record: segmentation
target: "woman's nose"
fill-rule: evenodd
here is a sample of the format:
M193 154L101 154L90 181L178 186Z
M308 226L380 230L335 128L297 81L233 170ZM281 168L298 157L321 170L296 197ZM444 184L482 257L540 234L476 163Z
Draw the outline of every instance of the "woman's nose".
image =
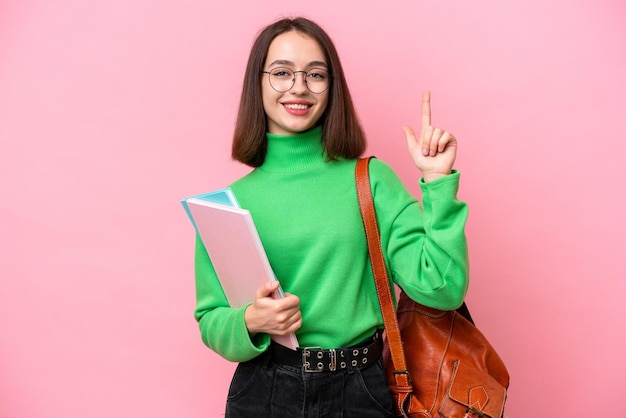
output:
M298 94L304 93L308 91L308 88L306 84L306 72L302 71L297 71L295 72L294 73L294 83L290 91L294 93L300 93ZM300 77L298 76L301 75Z

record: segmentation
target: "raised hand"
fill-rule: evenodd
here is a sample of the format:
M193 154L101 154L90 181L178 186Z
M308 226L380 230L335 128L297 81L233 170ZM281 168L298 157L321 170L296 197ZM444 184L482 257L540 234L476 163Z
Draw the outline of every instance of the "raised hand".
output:
M430 92L426 91L423 95L422 100L422 112L420 137L417 139L414 131L410 126L403 126L403 130L405 134L410 154L416 166L422 173L426 182L431 181L444 176L450 174L456 157L457 147L457 140L452 134L440 128L432 127L431 120Z
M257 290L255 301L246 310L244 316L249 333L253 336L258 333L264 333L276 335L286 335L299 329L302 323L302 317L299 308L299 299L296 295L286 294L285 298L274 299L272 296L279 286L278 282L274 281L267 283Z

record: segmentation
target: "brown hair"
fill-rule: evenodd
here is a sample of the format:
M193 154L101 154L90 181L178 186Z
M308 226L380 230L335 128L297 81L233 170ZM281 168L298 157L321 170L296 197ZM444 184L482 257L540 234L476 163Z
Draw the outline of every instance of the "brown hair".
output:
M317 41L325 54L332 77L327 107L320 120L322 124L322 141L328 160L335 160L342 158L351 159L358 158L364 151L366 146L365 135L358 120L340 61L332 40L320 26L305 18L300 17L292 19L282 19L264 28L259 34L251 50L246 69L232 147L232 158L253 167L257 167L263 164L267 148L267 120L262 102L261 77L269 46L276 36L289 31L294 31L308 36Z

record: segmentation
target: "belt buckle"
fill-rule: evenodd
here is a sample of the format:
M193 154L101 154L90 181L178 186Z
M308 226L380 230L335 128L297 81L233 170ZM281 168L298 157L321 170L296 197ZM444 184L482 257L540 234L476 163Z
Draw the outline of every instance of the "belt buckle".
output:
M330 358L329 370L334 372L335 371L337 370L337 356L336 351L335 349L331 349L329 350Z
M323 371L323 362L317 362L317 368L312 368L309 360L311 356L311 350L322 350L322 347L304 347L302 353L302 359L303 371L307 373L318 373ZM331 357L332 359L332 354Z

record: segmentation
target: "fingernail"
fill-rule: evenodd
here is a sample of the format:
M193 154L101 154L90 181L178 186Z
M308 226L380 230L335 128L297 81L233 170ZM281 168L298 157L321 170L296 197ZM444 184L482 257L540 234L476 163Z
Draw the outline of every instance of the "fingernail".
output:
M429 150L427 148L423 148L422 150L422 154L425 156L428 156L429 154Z

